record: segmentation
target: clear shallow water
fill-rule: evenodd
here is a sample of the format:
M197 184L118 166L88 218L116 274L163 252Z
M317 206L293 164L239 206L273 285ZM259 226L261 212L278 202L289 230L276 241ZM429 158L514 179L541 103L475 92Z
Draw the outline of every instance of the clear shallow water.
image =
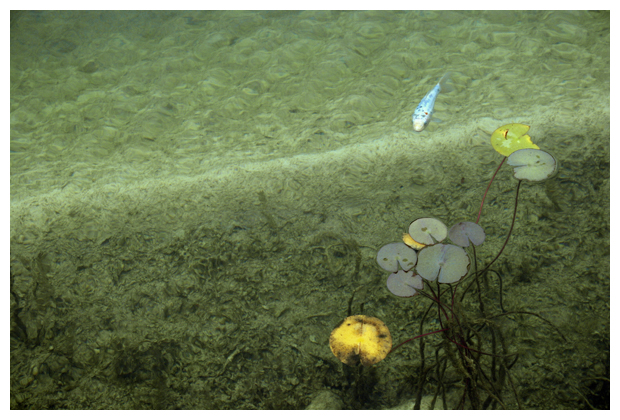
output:
M608 40L605 15L570 12L426 12L422 13L346 12L256 13L252 12L180 13L121 12L113 13L30 12L17 18L12 35L11 109L13 197L75 185L79 189L117 182L130 183L157 176L195 175L216 169L308 153L322 153L401 134L414 144L431 142L467 149L472 143L486 145L486 134L502 122L517 120L531 125L540 142L560 124L571 122L566 131L605 127L609 90ZM421 135L411 133L410 116L420 99L447 70L453 71L455 91L439 98L436 112L445 124L431 127ZM583 124L575 124L575 113Z
M579 356L570 362L534 331L532 342L550 354L524 363L551 390L560 377L604 376L609 316L609 175L609 14L577 12L425 12L259 13L241 12L115 13L31 12L16 16L11 28L11 269L15 279L12 309L24 326L13 327L12 404L42 408L51 403L77 407L104 407L107 393L121 388L128 399L114 403L129 408L130 395L149 405L155 388L166 395L164 406L219 408L304 407L326 380L336 390L339 368L326 343L331 329L345 314L350 292L365 283L366 310L398 329L413 303L390 298L373 257L382 244L396 240L411 220L421 215L438 217L448 224L474 218L483 190L500 160L489 144L490 132L509 121L529 124L534 142L560 159L561 169L555 180L523 189L519 219L503 268L519 300L564 327L578 325L572 346ZM497 180L484 219L490 256L500 247L511 216L515 183L506 169ZM454 92L440 95L436 107L437 121L420 134L411 131L411 114L421 98L447 70L453 71ZM378 364L395 389L381 388L388 397L366 403L375 408L395 406L403 378L396 367L412 362L395 358ZM68 368L67 385L97 370L97 380L57 398L52 381ZM585 404L575 391L549 402L532 395L530 407L578 408ZM218 395L210 402L183 399L179 384L188 383L189 394L209 391ZM54 357L57 365L34 377L27 362ZM43 289L50 303L29 303ZM597 321L577 322L574 314L584 312ZM524 387L533 383L525 370L520 378ZM92 320L87 322L81 314L92 309ZM101 396L84 400L79 392ZM274 373L262 380L266 365Z

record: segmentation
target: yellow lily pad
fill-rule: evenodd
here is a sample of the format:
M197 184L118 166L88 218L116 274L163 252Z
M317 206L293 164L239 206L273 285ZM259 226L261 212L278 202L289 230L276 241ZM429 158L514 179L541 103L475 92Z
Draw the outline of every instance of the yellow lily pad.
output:
M529 131L530 127L526 125L518 123L511 123L503 126L494 131L491 137L491 143L494 149L499 153L505 156L508 156L517 150L526 149L540 149L537 145L532 142L530 136L526 134Z
M339 360L348 365L353 366L360 364L364 366L370 366L384 359L390 351L392 346L392 341L390 333L386 325L380 320L376 318L362 315L349 316L337 326L332 332L330 336L330 347L333 353Z
M409 247L415 250L420 250L426 246L427 245L418 242L413 239L409 233L404 233L402 236L403 242Z

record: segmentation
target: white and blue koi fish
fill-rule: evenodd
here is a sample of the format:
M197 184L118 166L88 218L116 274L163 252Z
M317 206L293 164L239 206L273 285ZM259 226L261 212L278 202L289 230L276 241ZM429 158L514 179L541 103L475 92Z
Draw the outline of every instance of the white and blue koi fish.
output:
M444 75L433 89L427 93L416 108L412 116L413 128L414 131L419 132L423 131L430 122L433 112L435 101L439 93L445 86L450 76L450 71Z

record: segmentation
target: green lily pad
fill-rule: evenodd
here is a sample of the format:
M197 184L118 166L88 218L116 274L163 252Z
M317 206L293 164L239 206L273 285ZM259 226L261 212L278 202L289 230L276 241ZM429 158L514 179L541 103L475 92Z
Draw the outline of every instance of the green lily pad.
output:
M470 260L466 252L460 246L445 244L438 244L424 248L419 252L416 270L420 276L427 280L432 281L437 280L441 283L453 283L459 281L467 274L470 264Z
M507 158L507 163L513 167L515 178L520 180L537 181L542 181L551 177L557 171L557 160L550 154L541 150L527 149L522 149L514 152Z
M482 227L476 223L470 222L459 222L450 229L448 235L450 239L453 243L462 247L468 247L471 243L477 246L482 244L484 241L486 236Z
M387 287L390 292L399 297L411 297L418 293L418 291L423 289L423 279L412 271L405 272L401 270L390 275L387 280Z
M399 264L403 270L408 271L414 268L417 260L417 252L401 242L385 244L377 253L377 262L385 271L397 272L399 269Z
M447 227L440 220L432 218L419 218L412 222L409 227L409 235L417 242L427 245L431 245L443 241L447 235Z

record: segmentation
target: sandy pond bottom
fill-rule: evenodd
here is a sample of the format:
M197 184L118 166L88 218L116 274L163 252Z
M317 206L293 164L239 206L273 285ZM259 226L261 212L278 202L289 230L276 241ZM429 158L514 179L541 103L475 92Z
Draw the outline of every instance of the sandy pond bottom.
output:
M411 145L415 138L407 131L330 152L208 170L193 177L153 178L130 184L112 183L88 190L67 188L36 194L11 204L11 407L16 408L72 408L301 409L325 397L337 408L378 408L409 407L418 386L419 348L415 343L402 348L365 372L343 366L331 353L327 342L332 328L347 315L348 307L386 322L396 344L416 334L429 301L391 296L385 285L386 276L374 261L379 247L397 240L412 220L422 216L441 218L448 226L463 220L474 221L484 188L500 159L486 142L459 147L456 133L437 134ZM595 405L593 394L604 392L604 382L593 378L608 376L609 320L609 171L609 128L582 127L571 133L556 128L565 126L563 121L542 116L531 124L539 129L533 140L560 159L560 174L544 184L523 184L515 229L508 247L494 268L503 280L503 306L510 309L537 312L555 325L567 340L546 324L532 317L514 316L501 322L510 351L521 355L510 371L523 408L584 408L584 395ZM488 261L502 246L512 215L516 183L507 167L502 169L490 193L481 222L488 239L478 252L479 261ZM455 406L465 383L457 369L448 369L443 381L449 396L448 406ZM480 126L461 127L466 138L489 135ZM430 358L441 341L438 335L426 341ZM518 403L507 389L505 404L514 409ZM426 332L439 327L432 316L426 320ZM437 380L429 371L430 395Z

